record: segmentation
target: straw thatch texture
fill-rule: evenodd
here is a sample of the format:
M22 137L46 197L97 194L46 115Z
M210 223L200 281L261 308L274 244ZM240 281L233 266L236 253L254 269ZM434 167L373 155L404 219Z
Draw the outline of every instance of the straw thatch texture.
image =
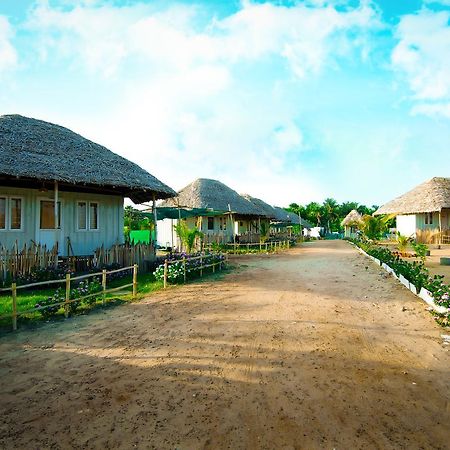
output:
M409 214L433 212L440 211L445 208L450 208L450 178L439 177L435 177L417 186L406 194L402 195L380 207L374 214L376 215L385 214Z
M262 200L251 196L248 194L242 194L241 196L248 201L257 208L260 212L262 217L265 217L271 219L275 219L276 217L276 212L274 208L270 205L266 203Z
M262 217L261 211L250 202L243 198L238 193L222 183L216 180L200 178L196 180L178 192L177 197L169 199L162 203L161 206L178 206L188 208L208 208L217 211L228 211L229 207L234 214L243 215Z
M360 213L354 209L353 210L349 212L347 216L342 220L341 225L344 226L354 226L359 224L362 223L362 217Z
M38 120L17 115L0 116L0 177L15 177L45 181L56 181L72 185L107 187L137 202L152 200L153 193L158 198L168 198L176 194L172 189L135 164L100 145L88 140L64 127Z
M276 214L275 219L276 222L286 223L298 225L300 224L304 227L309 229L313 227L309 222L302 218L301 218L296 214L292 212L287 211L280 207L275 206L274 209Z

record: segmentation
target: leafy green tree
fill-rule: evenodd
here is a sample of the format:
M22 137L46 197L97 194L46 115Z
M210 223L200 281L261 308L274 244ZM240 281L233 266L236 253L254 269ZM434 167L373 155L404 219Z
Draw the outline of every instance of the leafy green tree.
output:
M383 233L387 231L388 227L388 223L392 216L379 216L365 215L362 217L362 221L359 228L360 230L367 239L375 241L379 240L383 235Z
M182 244L185 248L187 253L191 253L195 243L196 238L203 239L203 233L195 227L191 229L189 228L184 220L180 220L178 224L174 226L174 228Z

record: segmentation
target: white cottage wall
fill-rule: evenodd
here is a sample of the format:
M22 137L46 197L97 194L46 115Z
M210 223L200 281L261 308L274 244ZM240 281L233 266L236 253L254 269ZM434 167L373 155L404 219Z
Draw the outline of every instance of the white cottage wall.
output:
M417 222L415 214L411 214L407 215L398 215L396 219L397 224L396 228L399 233L404 236L411 237L409 236L416 237L416 231L417 227L416 222Z
M78 193L59 191L59 197L61 204L61 231L48 230L44 231L40 229L40 200L54 201L54 191L41 192L35 189L0 187L0 197L17 198L22 198L22 230L14 230L8 229L0 230L0 244L7 248L12 248L16 241L20 248L32 242L53 244L57 237L59 242L60 255L67 256L68 252L68 236L71 243L74 255L91 255L95 249L103 245L108 248L115 244L124 242L123 229L123 198L118 196L84 193ZM79 201L98 203L98 230L78 230L77 207Z

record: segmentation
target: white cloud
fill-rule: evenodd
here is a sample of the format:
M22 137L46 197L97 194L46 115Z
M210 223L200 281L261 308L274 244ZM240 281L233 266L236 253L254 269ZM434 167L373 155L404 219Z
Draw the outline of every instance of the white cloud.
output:
M450 27L449 23L450 13L445 11L435 12L423 8L418 14L404 16L399 23L396 34L399 41L392 54L392 61L393 67L404 75L414 96L414 100L420 104L414 108L414 113L437 114L441 111L445 114L446 104L450 102Z
M298 82L310 76L316 76L328 66L336 64L338 58L368 52L367 33L379 26L377 14L365 1L357 8L339 11L328 5L313 8L301 3L289 8L268 3L260 4L245 2L239 11L222 19L213 19L205 23L196 7L174 6L158 12L143 4L125 7L103 6L94 1L88 6L77 6L71 9L52 8L45 1L32 11L26 26L38 36L36 43L43 62L68 61L73 71L87 71L90 77L114 79L118 88L114 93L117 106L94 116L75 117L65 114L65 125L133 160L175 188L180 188L197 177L217 178L236 189L278 204L319 199L322 195L321 188L300 164L298 154L309 150L305 144L301 125L296 118L296 106L293 98L280 98L276 87L292 79ZM264 72L268 60L273 73Z
M11 26L7 18L0 15L0 74L17 66L17 54L15 49L11 42L13 31Z

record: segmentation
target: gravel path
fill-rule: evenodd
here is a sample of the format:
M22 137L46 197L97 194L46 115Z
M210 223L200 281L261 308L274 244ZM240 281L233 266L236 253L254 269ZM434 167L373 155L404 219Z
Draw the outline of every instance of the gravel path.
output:
M449 449L450 397L450 361L448 349L441 341L442 330L435 323L422 302L343 241L322 241L306 244L279 255L239 258L240 267L219 281L191 284L156 293L144 301L46 326L34 331L24 331L0 338L0 448L45 448L258 449Z

